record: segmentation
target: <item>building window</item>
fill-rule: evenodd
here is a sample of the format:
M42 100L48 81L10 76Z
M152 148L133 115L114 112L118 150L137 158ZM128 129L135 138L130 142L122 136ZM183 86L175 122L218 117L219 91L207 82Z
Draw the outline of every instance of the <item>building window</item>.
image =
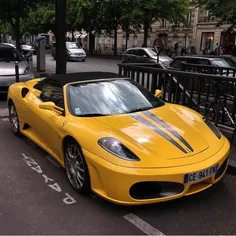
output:
M214 32L204 32L202 33L201 44L201 48L200 46L201 51L205 50L206 49L212 51L214 50Z

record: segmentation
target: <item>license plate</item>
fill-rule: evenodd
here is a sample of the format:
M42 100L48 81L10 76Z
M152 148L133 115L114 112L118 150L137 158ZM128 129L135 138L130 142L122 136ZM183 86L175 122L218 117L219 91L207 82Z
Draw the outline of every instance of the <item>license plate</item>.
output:
M214 165L214 166L208 168L200 171L187 174L186 173L184 177L184 181L185 185L186 183L190 183L197 182L197 181L205 179L213 175L217 172L218 168L218 165Z

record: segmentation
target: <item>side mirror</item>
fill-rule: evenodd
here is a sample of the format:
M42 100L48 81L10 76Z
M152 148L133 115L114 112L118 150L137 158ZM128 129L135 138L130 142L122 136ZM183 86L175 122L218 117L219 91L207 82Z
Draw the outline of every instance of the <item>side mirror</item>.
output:
M54 102L45 102L41 104L40 103L39 108L46 110L48 110L56 112L56 113L61 115L64 110L65 109L59 108L61 107L56 106Z
M143 55L144 58L147 58L147 55Z
M162 91L157 89L155 92L155 97L158 98L162 97L163 93Z

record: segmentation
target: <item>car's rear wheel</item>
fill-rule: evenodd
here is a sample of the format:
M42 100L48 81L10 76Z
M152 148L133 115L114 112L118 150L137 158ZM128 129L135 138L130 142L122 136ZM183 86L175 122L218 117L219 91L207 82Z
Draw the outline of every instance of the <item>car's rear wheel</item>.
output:
M65 168L68 180L72 186L78 193L87 195L91 192L90 178L86 161L84 157L81 149L79 145L76 141L71 139L72 140L67 141L65 147L65 161L64 159L65 164Z
M9 105L9 116L10 126L13 133L17 136L21 136L20 129L20 124L18 116L16 109L16 108L13 102L10 102Z

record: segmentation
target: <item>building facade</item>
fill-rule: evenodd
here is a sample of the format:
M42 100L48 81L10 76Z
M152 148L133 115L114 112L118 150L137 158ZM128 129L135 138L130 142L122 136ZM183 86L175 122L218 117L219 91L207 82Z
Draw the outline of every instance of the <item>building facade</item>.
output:
M178 42L178 49L195 47L197 54L202 54L203 49L207 49L211 51L215 49L216 43L222 45L225 54L232 54L232 46L236 44L236 32L231 33L227 32L229 25L223 25L219 27L216 27L217 22L219 22L219 19L213 17L209 17L208 11L203 10L197 7L197 4L195 0L190 0L190 5L189 9L190 11L186 18L189 24L186 27L184 24L180 24L178 28L173 29L173 24L172 24L164 19L159 22L154 23L148 37L148 46L153 46L154 39L158 39L160 45L164 46L166 48L174 49L177 42ZM95 44L95 49L100 50L106 52L112 51L114 43L113 37L107 36L104 34L96 37ZM144 39L143 37L144 33L141 29L141 31L130 35L127 41L127 47L142 47ZM123 52L125 48L126 44L126 33L119 29L118 34L118 52Z

